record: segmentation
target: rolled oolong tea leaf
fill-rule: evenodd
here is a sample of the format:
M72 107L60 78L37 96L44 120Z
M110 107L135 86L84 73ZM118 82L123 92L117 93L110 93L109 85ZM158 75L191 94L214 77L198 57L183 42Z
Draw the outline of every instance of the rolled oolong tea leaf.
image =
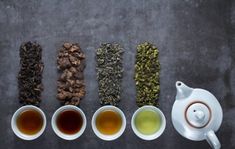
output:
M158 57L159 51L153 44L146 42L137 46L137 50L135 68L135 74L134 78L136 86L137 97L136 101L138 106L149 105L158 105L158 101L160 92L160 65Z
M20 70L18 76L19 99L23 105L31 104L34 105L39 106L39 105L41 101L41 92L43 89L42 80L42 76L44 65L41 59L42 55L42 49L40 45L38 43L28 41L30 42L22 43L19 50L20 58Z
M96 54L97 66L96 68L97 72L97 76L99 91L99 97L101 105L112 105L117 106L120 101L121 84L123 71L122 62L122 58L123 50L119 44L111 43L104 43L97 49Z
M60 77L59 77L57 85L58 85L57 90L57 99L64 105L69 105L67 104L78 106L80 102L80 101L85 95L85 87L84 76L83 72L85 68L85 55L78 44L76 42L75 44L66 42L68 43L63 43L63 46L59 51L57 59L57 67L60 73Z

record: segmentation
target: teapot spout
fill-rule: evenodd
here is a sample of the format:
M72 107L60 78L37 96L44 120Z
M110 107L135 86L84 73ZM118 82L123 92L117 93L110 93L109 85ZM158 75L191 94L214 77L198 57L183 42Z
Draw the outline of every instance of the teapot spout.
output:
M177 93L176 96L176 100L184 99L188 97L189 97L193 90L193 88L191 88L186 85L182 82L181 81L177 81L176 84Z

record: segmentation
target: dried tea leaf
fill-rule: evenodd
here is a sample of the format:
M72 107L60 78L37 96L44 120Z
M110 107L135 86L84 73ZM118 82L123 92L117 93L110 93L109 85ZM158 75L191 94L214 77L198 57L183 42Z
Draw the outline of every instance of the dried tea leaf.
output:
M40 45L38 43L28 41L30 42L22 43L19 50L20 54L20 70L18 76L19 99L23 105L31 104L34 105L39 106L39 105L41 101L41 91L43 90L42 81L42 76L44 65L41 59L42 55L42 49Z
M103 105L113 105L117 106L120 101L121 84L123 71L122 64L122 58L123 50L119 44L105 43L103 43L96 51L97 68L96 66L98 84L99 90L99 95L100 103Z
M60 76L58 80L57 87L57 98L62 104L66 105L70 104L71 105L79 106L80 101L85 95L85 89L84 76L83 72L85 68L85 55L78 44L76 42L75 44L66 42L68 43L63 43L63 46L59 51L57 59L57 67L60 72Z
M158 56L159 51L158 50L153 44L146 42L137 46L137 50L135 68L135 74L134 78L136 86L137 98L136 102L138 106L149 105L158 105L158 101L160 93L160 65L159 61Z

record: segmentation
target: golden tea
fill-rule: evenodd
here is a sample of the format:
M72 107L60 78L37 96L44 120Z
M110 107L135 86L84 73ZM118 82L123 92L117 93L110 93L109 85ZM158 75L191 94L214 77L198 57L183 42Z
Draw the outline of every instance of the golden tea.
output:
M116 112L112 110L105 110L101 112L97 115L96 122L96 126L98 130L99 131L103 134L108 135L112 135L116 133L121 129L122 123L122 119L119 113Z

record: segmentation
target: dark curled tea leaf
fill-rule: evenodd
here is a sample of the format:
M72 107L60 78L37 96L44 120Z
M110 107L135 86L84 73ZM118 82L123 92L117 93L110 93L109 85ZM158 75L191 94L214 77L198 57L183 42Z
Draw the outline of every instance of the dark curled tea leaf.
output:
M136 101L138 106L149 105L155 105L159 104L157 102L159 98L160 90L160 64L158 58L158 54L159 52L157 48L153 45L150 43L146 42L137 46L137 50L135 68L135 76L134 76L136 87L137 97L137 101Z
M66 105L69 104L77 106L79 105L80 101L85 95L85 87L84 76L83 72L85 68L85 55L78 44L76 42L75 44L69 43L64 43L63 47L60 49L58 55L57 60L57 64L60 75L59 80L58 78L57 99L62 102L61 103Z
M26 42L21 45L19 50L20 54L20 66L21 64L20 70L18 76L19 99L23 105L30 104L34 105L39 106L41 99L41 92L43 88L41 80L42 80L42 75L44 66L42 60L41 61L42 50L41 46L38 43L34 42Z
M100 48L98 48L96 52L97 68L96 66L99 91L99 95L100 103L103 105L114 105L116 106L120 100L121 81L122 77L123 70L122 65L122 59L123 49L118 44L104 43L105 44L101 44Z

